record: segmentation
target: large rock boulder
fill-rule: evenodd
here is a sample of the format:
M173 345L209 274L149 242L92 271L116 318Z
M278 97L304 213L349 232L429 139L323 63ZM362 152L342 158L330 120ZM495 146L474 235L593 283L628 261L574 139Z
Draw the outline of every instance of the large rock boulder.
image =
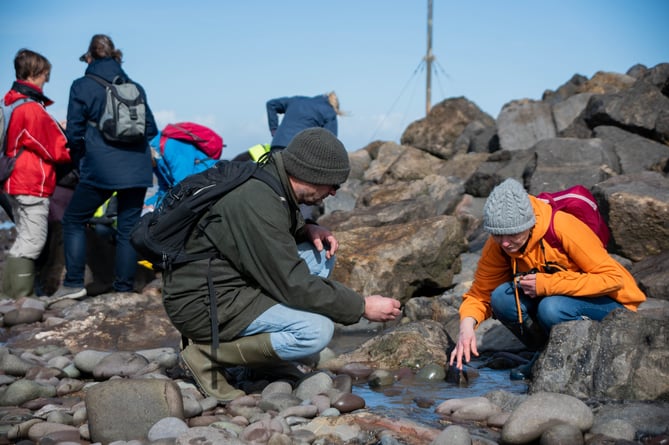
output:
M407 367L418 370L433 362L443 367L447 364L448 358L445 352L453 346L453 340L448 337L441 323L430 320L420 320L420 321L403 324L387 330L383 333L365 342L353 351L343 354L328 363L323 363L322 366L333 370L350 363L359 363L375 368L392 370Z
M503 107L497 119L497 125L501 149L513 151L528 149L541 140L556 137L557 133L550 105L543 102L524 99L510 102Z
M636 279L640 287L649 298L655 298L669 301L669 272L669 250L665 250L657 255L647 257L632 266L631 272Z
M450 159L456 152L456 141L470 123L474 121L480 121L482 127L494 127L494 119L488 115L472 102L463 97L446 99L432 108L426 118L418 120L409 125L402 135L400 142L404 145L409 145L425 151L443 159Z
M548 345L535 364L533 379L529 387L530 393L545 391L567 394L583 399L596 398L627 400L666 400L669 394L669 320L649 318L625 309L617 309L600 322L587 320L563 323L553 327Z
M620 171L619 163L611 144L600 139L553 138L540 141L533 148L536 154L536 166L529 180L529 193L536 194L545 191L551 192L565 189L575 184L581 184L588 188L599 182L606 180L613 174Z
M669 97L665 96L657 87L648 82L641 80L635 83L633 87L620 93L596 96L589 101L585 111L585 119L589 127L593 128L602 125L612 125L631 130L638 133L642 133L655 140L663 142L669 140Z
M434 295L451 285L454 274L460 271L460 254L465 251L466 245L459 220L452 216L438 216L418 222L391 225L374 228L366 227L336 233L340 246L337 265L333 275L334 279L343 282L364 295L379 294L395 297L403 301L417 295Z
M634 261L639 261L649 256L653 256L669 249L669 227L667 223L669 219L669 178L659 173L646 171L641 173L616 176L597 184L593 188L593 192L599 203L605 203L602 210L611 230L614 251Z
M657 142L614 126L599 126L594 129L594 136L612 144L616 155L619 160L621 173L632 174L655 169L660 164L669 158L669 146Z

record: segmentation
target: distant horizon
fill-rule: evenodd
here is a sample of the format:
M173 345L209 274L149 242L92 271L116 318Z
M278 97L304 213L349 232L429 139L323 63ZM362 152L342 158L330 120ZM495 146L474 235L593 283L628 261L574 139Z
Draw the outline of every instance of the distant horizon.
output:
M223 158L232 158L254 144L271 142L264 103L271 98L298 95L312 96L335 90L347 115L339 119L339 137L351 153L376 140L397 142L410 123L425 117L427 29L427 1L397 0L390 5L382 0L341 0L334 5L306 0L235 2L199 0L187 6L172 0L135 2L119 0L101 14L99 5L79 0L34 0L29 11L17 2L0 2L0 12L5 20L0 32L0 76L6 92L14 79L13 58L18 50L25 47L45 55L53 65L50 81L43 92L56 103L48 109L58 120L65 120L71 81L83 75L86 65L78 60L95 33L108 34L123 53L123 67L129 76L143 85L160 128L171 122L194 121L211 127L224 138ZM484 0L474 3L433 0L432 77L431 107L448 98L465 97L495 120L504 105L515 100L540 100L545 90L556 90L578 73L590 79L599 71L624 74L637 63L649 68L669 60L668 0L646 0L641 4L627 0L549 0L542 2L522 0L506 3Z

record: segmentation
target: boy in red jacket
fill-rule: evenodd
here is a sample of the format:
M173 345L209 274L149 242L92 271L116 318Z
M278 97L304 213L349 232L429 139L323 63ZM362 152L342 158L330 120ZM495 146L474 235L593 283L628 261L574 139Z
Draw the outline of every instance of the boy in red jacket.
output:
M20 49L14 60L16 80L3 99L6 106L21 102L14 109L9 120L6 136L6 156L17 157L14 170L3 186L11 204L17 235L6 259L2 283L2 291L7 297L16 298L32 294L34 279L34 260L40 255L47 237L49 198L54 192L56 181L55 164L70 162L69 152L66 146L67 140L60 126L47 112L45 107L54 103L44 95L42 89L50 77L51 63L43 56L28 49Z

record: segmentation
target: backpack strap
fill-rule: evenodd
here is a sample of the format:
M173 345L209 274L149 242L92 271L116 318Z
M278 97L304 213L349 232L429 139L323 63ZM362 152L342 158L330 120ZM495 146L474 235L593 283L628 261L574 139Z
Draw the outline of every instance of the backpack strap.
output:
M0 99L0 107L2 108L3 122L3 127L0 134L2 137L2 152L4 153L6 146L7 139L6 136L12 114L16 108L29 102L36 102L35 100L29 97L24 97L18 99L10 105L6 105L4 99ZM22 152L23 147L21 147ZM19 153L16 157L18 157Z
M111 83L105 79L100 76L88 73L90 74L85 74L85 76L94 80L98 83L106 88L114 85L118 85L129 82L133 82L129 79L125 80L119 75L115 76Z
M22 154L25 149L25 146L21 146L18 151L16 155L15 154L14 159L18 159L21 154ZM3 149L3 154L4 152L4 147Z
M107 87L111 86L111 84L101 77L96 75L90 74L85 74L85 77L87 77L93 80L106 89ZM98 123L91 120L89 120L88 123L91 126L97 129L101 130L98 125Z
M211 270L211 264L214 258L213 256L209 258L207 273L207 285L209 293L210 321L212 340L212 351L217 350L219 345L219 332L218 325L217 300Z
M563 250L560 242L555 231L554 224L554 216L557 211L552 206L550 222L548 229L543 237L543 238L551 247L556 248Z
M209 258L207 272L207 284L209 296L210 323L212 343L212 353L217 350L219 343L218 314L217 313L217 299L212 277L211 268L212 261L219 255L214 256L210 255ZM254 171L251 176L265 183L273 189L275 193L281 197L285 206L288 207L289 205L284 195L285 195L282 185L278 179L260 167L260 164L256 164ZM291 227L295 225L294 218L294 214L288 208L291 215ZM198 255L208 255L207 253Z
M4 118L2 133L2 145L0 148L0 156L7 157L6 153L7 143L7 132L13 111L20 106L25 104L29 102L35 102L35 100L29 97L25 97L19 99L10 105L6 105L3 98L0 102L0 106L2 107L2 111ZM16 154L13 158L15 163L16 161L23 152L25 150L25 146L21 146Z
M111 83L99 76L91 74L86 74L85 77L87 77L95 81L99 84L106 88L112 85L111 84Z

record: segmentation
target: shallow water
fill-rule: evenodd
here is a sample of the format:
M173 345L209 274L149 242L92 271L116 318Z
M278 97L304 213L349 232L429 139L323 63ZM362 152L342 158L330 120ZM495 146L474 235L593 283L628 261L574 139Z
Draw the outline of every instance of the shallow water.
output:
M401 380L396 382L391 386L380 388L372 388L366 383L354 384L353 393L358 395L365 400L367 408L376 413L389 417L407 418L430 426L437 427L440 416L434 412L436 407L446 400L482 396L489 392L496 390L502 390L512 393L522 394L527 392L527 384L521 381L513 381L509 379L509 370L494 370L486 368L478 369L481 375L471 380L467 387L461 387L456 384L445 381L422 381L417 379ZM472 361L471 365L475 367L480 364Z
M527 393L528 386L525 382L509 380L509 370L495 370L488 368L477 369L480 375L471 379L467 387L462 387L455 383L444 381L426 381L415 378L402 379L389 386L378 388L371 388L367 382L354 383L353 393L363 398L368 409L377 414L393 418L406 418L433 427L439 427L440 416L434 412L436 407L446 400L482 396L492 391L503 390L510 393L521 394ZM354 335L336 335L329 347L335 352L340 353L351 351L370 338L373 334L358 334ZM478 368L484 362L472 360L468 365L473 368Z

